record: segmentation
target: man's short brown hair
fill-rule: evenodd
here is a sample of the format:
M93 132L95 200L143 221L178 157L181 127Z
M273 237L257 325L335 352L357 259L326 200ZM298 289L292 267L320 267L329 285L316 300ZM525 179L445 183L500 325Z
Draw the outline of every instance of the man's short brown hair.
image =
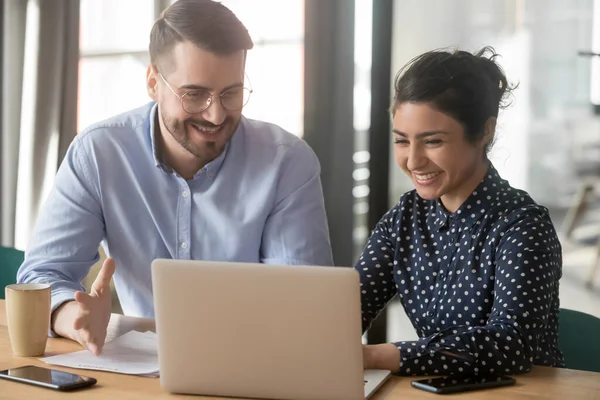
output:
M188 41L200 48L216 54L229 54L242 50L246 51L253 48L253 42L246 28L232 11L218 2L211 0L178 0L166 9L154 24L151 31L149 49L151 63L158 67L164 57L169 55L178 42Z

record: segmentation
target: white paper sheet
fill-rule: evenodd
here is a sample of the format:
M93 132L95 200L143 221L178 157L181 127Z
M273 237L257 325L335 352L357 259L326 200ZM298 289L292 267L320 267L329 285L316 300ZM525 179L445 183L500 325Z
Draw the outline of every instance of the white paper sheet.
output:
M81 369L98 370L126 374L159 377L159 371L158 356L157 349L156 334L149 331L144 333L135 331L131 331L105 344L100 355L96 356L87 350L53 356L42 358L39 359L45 363Z

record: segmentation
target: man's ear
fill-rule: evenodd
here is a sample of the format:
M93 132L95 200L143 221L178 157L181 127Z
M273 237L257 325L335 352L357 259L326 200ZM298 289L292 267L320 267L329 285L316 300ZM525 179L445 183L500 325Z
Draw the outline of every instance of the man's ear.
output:
M486 145L494 141L496 127L497 119L496 117L490 117L486 122L484 128L484 142Z
M151 64L147 67L146 78L147 90L149 95L154 101L158 101L158 72L156 68Z

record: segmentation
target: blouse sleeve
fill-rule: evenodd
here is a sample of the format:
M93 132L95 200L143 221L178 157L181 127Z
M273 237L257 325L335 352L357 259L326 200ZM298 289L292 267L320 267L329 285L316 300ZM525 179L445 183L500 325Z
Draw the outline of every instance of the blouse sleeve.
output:
M551 307L561 273L561 247L550 219L536 211L522 214L501 237L494 256L495 268L493 306L486 325L482 326L457 326L416 341L404 341L395 343L401 353L400 375L459 374L481 375L486 374L514 374L528 372L531 368L541 339L548 326Z
M360 278L362 321L362 327L363 333L369 328L372 322L379 313L393 297L396 293L396 286L393 277L394 260L393 262L394 249L392 240L393 222L396 211L393 209L386 213L378 223L368 241L367 245L354 268L359 272Z

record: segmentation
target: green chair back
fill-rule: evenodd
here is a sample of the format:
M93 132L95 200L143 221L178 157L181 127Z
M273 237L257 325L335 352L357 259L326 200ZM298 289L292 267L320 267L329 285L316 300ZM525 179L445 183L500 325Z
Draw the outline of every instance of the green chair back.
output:
M17 272L24 259L24 252L11 247L0 247L0 299L4 299L5 294L4 289L6 285L16 283L16 278Z
M566 368L573 369L600 372L600 318L578 311L567 309L560 309L559 316L559 347L563 354Z

